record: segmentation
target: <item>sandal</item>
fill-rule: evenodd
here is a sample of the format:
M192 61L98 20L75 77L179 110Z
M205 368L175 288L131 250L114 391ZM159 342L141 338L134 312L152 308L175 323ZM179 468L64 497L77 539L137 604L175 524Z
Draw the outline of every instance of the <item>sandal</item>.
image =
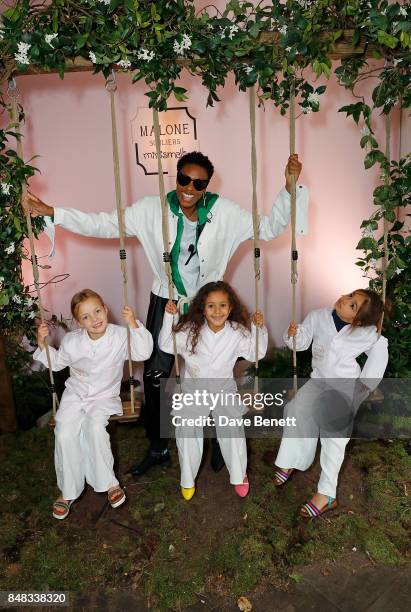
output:
M294 469L290 469L286 472L280 468L276 467L274 473L274 483L276 487L279 487L283 485L287 482L294 471Z
M126 500L126 496L123 489L119 486L115 486L115 487L110 488L107 493L108 495L108 500L112 508L116 508L123 504Z
M310 501L305 502L302 506L300 510L300 516L304 518L315 518L331 510L336 509L338 505L336 499L332 498L333 497L328 497L328 501L327 505L320 509L314 504Z
M70 512L70 508L74 500L63 501L61 500L56 500L53 504L53 517L58 520L62 520L66 518ZM57 512L54 510L59 510L59 509L63 511L64 512Z

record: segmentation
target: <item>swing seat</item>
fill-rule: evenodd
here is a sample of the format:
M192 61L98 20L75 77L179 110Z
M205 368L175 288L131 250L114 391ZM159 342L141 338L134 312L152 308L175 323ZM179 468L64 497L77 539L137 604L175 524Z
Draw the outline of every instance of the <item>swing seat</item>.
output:
M141 403L142 405L141 394L136 393L134 403L134 412L131 411L131 400L122 400L123 414L121 415L112 415L109 420L112 422L124 423L129 422L135 422L139 419L141 411Z
M374 391L372 391L368 397L364 402L364 404L379 404L383 402L384 400L384 395L382 391L377 387Z

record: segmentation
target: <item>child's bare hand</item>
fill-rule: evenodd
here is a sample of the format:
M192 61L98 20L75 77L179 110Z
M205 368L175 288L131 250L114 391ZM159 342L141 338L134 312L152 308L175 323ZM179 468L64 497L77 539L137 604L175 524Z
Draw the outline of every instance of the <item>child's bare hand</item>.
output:
M122 315L127 325L131 328L137 328L138 326L136 322L136 320L134 312L128 305L123 308Z
M264 322L264 317L262 312L260 311L256 311L252 316L252 322L255 326L260 328L263 326Z
M298 328L298 324L294 323L296 322L291 322L289 326L287 334L288 334L288 337L293 337L297 334Z
M37 341L38 345L41 350L44 350L45 344L45 339L49 334L49 330L47 324L43 323L41 323L38 328L37 331Z
M170 314L175 315L179 312L178 311L176 304L171 300L168 300L167 304L166 305L165 311Z

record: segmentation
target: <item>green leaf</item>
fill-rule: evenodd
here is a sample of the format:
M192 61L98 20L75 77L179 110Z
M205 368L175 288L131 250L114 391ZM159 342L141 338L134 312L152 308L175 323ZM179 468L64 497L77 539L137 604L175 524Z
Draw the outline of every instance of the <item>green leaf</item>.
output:
M358 243L356 247L356 249L363 250L372 250L376 248L377 246L377 241L370 237L363 237Z
M393 50L397 45L399 41L396 37L381 30L379 30L378 33L378 41L379 43L388 47Z
M369 169L370 168L378 161L378 162L382 162L386 159L384 155L381 151L374 149L367 154L364 160L364 165L365 169Z

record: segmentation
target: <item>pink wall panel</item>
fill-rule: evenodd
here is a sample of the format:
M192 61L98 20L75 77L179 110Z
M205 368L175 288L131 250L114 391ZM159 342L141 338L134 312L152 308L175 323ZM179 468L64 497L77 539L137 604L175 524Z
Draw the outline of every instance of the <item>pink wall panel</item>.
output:
M298 291L300 316L304 316L310 309L331 304L340 293L367 284L354 264L357 254L355 246L360 237L359 223L373 211L372 192L378 181L377 172L363 168L364 151L359 148L359 127L336 110L353 99L331 78L319 113L301 117L297 123L297 148L304 165L301 181L311 190L310 235L299 239L298 247L300 254ZM111 210L115 207L109 114L109 100L102 75L67 74L63 82L55 75L19 77L18 82L27 116L24 144L26 158L37 153L41 156L33 162L42 172L31 183L31 189L48 203L90 211ZM205 108L207 95L200 82L185 72L181 84L190 90L189 110L196 118L201 150L210 157L217 170L210 188L251 210L250 144L247 94L237 92L232 79L220 93L222 101L213 108ZM117 322L121 309L121 291L117 242L85 238L57 229L57 251L50 271L42 271L44 279L56 274L69 273L71 277L62 284L48 286L44 291L45 304L51 311L68 317L70 296L76 291L87 286L102 292ZM259 109L257 115L258 188L260 211L268 213L274 196L284 184L283 171L288 155L288 121L268 103L265 110ZM265 311L272 343L280 344L283 330L290 320L291 299L289 275L290 234L288 229L279 239L262 245L262 306ZM130 76L119 74L117 104L120 157L124 204L129 203L146 194L158 193L156 178L147 175L136 165L130 123L136 108L147 104L143 85L132 85ZM138 316L145 320L152 275L143 251L135 239L128 239L131 295ZM241 247L229 265L226 277L238 290L249 306L253 306L252 242ZM393 128L392 149L394 157L398 146L398 119L396 115ZM383 121L378 117L376 124L377 135L383 139ZM42 238L39 251L46 254L47 242ZM166 178L166 189L173 188L173 179ZM30 280L30 270L25 270L26 280Z

